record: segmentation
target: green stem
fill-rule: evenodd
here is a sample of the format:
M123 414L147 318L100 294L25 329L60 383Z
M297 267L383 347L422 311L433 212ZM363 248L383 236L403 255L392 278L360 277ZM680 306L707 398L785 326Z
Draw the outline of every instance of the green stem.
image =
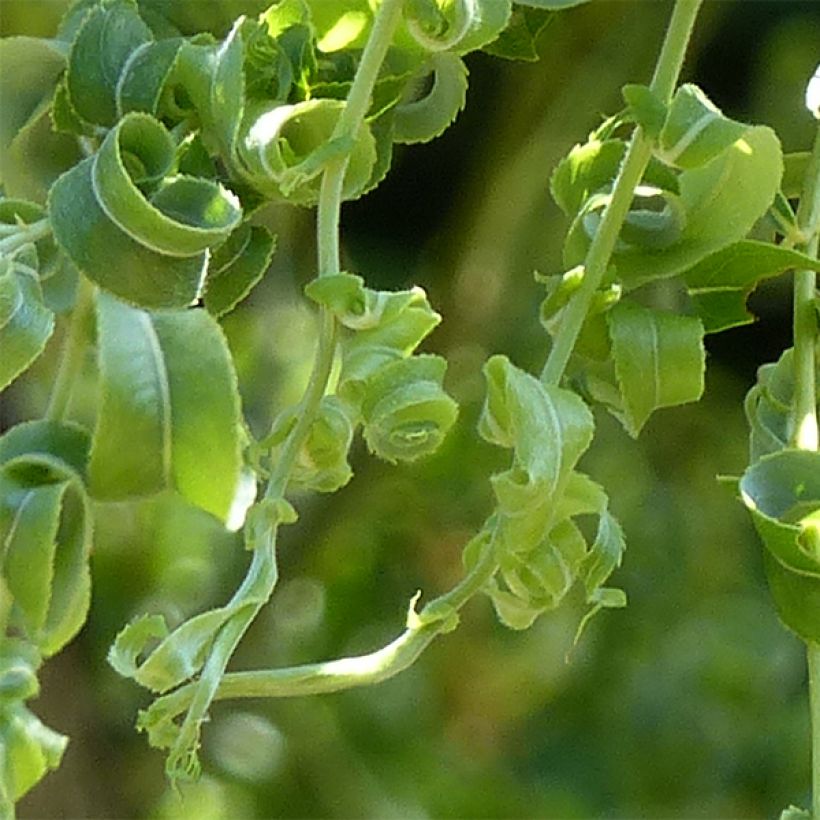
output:
M794 314L793 319L795 392L790 443L795 448L814 451L818 449L817 391L816 378L816 350L818 330L815 302L816 294L816 275L813 271L799 270L794 273ZM820 129L818 129L797 212L797 220L800 233L807 239L798 249L814 257L818 255L818 232L820 228ZM820 820L820 645L810 642L806 644L809 675L809 695L812 743L812 817Z
M809 687L812 745L813 749L812 766L812 817L816 820L820 817L820 755L818 751L820 747L820 645L810 642L807 646L807 652L809 675Z
M809 270L798 270L794 272L793 325L795 388L790 444L798 449L818 450L818 424L816 406L816 363L817 319L815 303L816 291L816 273ZM797 214L798 229L807 240L797 248L810 256L816 256L818 248L818 223L820 219L820 129L818 129L811 160L807 172Z
M275 525L257 545L245 579L228 606L238 610L221 629L215 638L198 681L184 688L191 694L188 711L170 752L166 769L171 776L192 774L197 769L196 752L201 724L224 676L227 665L238 644L262 607L269 600L278 579L276 559L276 529ZM336 348L336 323L331 314L323 310L318 346L309 382L300 404L297 422L283 444L265 492L265 499L275 500L284 496L294 463L314 420L329 380ZM355 136L364 121L378 73L399 21L403 0L384 0L376 13L373 27L333 137ZM319 197L317 222L318 276L332 275L339 272L339 226L344 176L349 157L345 155L329 163L324 172Z
M485 542L478 560L459 584L446 594L432 601L417 615L411 611L407 629L388 645L372 653L329 661L273 670L230 673L222 678L214 699L262 697L288 697L331 692L378 683L396 675L411 665L436 636L451 629L453 617L481 588L496 573L495 542L492 535L480 534ZM186 710L195 694L195 684L189 684L159 699L151 706L152 716L170 719Z
M59 367L45 416L51 420L62 420L66 418L74 388L82 369L89 334L87 325L93 306L94 286L84 277L80 277L76 303L73 309L62 353Z
M634 132L614 185L611 197L604 211L601 222L587 253L583 283L566 308L541 375L544 384L558 384L562 377L596 292L600 286L607 269L622 227L631 205L635 187L639 184L651 156L651 142L638 127ZM658 97L668 103L674 91L697 14L703 0L678 0L675 6L657 64L651 87Z

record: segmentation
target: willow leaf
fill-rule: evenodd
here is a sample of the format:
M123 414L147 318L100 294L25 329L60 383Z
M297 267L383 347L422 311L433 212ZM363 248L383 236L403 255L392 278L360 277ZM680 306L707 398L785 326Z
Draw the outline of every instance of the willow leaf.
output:
M703 259L683 274L683 278L707 333L712 333L733 327L750 323L753 319L746 309L746 298L762 279L775 276L791 268L820 271L820 261L805 254L780 246L752 240L745 240L733 244Z
M445 52L430 55L429 66L425 66L424 74L431 74L433 79L432 86L426 96L399 103L395 110L393 121L393 138L396 142L409 144L427 142L438 136L451 125L465 105L467 88L467 68L458 56Z
M88 566L91 544L91 513L82 479L88 450L88 435L80 427L50 421L41 421L17 425L0 438L0 541L3 557L2 574L13 599L12 622L46 656L54 654L72 638L84 623L90 600L90 575Z
M621 302L607 314L616 374L623 402L623 423L628 432L636 437L650 415L658 408L673 406L697 400L702 395L704 384L705 354L703 344L704 328L698 319L649 309L632 303Z
M262 278L269 266L276 246L276 239L263 227L244 224L233 233L225 243L216 250L209 266L205 287L204 300L205 307L212 315L219 317L228 313L236 307Z
M242 20L238 20L222 43L211 45L196 45L190 42L183 45L178 54L174 76L174 80L185 89L198 113L204 140L227 157L232 157L244 106L243 46L239 30Z
M816 642L820 639L820 479L820 454L810 451L784 450L762 458L748 469L740 481L741 496L752 516L753 523L765 546L764 554L767 577L779 614L784 623L805 641Z
M174 145L166 129L150 115L131 112L110 130L99 152L63 175L51 188L48 206L55 239L74 265L102 288L130 302L145 307L180 307L190 304L199 294L205 272L208 247L223 243L242 217L238 202L230 192L208 180L179 175L156 185L167 173L174 159ZM150 182L157 186L149 201L138 185Z
M81 25L72 45L67 72L67 86L71 103L75 111L87 122L105 126L112 126L117 120L116 90L122 70L136 48L154 39L152 33L140 17L133 0L115 0L92 8Z
M29 367L43 351L54 329L54 315L44 304L41 287L35 271L23 266L12 264L9 271L0 277L0 348L2 352L0 359L0 391Z
M191 502L226 522L241 488L240 411L235 373L225 339L214 319L205 310L174 311L152 314L131 307L101 293L98 302L98 326L101 384L100 408L89 467L92 492L98 497L112 500L153 493L167 487L175 487Z

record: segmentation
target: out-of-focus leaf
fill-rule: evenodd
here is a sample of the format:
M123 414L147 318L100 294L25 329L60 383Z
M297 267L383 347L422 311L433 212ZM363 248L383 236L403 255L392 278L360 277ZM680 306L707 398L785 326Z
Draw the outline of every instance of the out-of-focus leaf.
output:
M497 39L484 46L482 50L494 56L507 59L534 62L539 59L537 44L540 35L553 19L553 10L514 6L508 25L501 33Z

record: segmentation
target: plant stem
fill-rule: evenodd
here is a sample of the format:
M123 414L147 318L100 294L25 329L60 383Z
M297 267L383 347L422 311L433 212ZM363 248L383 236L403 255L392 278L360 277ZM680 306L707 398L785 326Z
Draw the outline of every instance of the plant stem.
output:
M50 397L45 417L51 420L64 420L67 415L74 387L82 369L88 337L88 320L93 307L94 285L82 275L78 284L77 299L71 315L70 322L65 340L58 371Z
M820 747L820 645L813 643L807 643L807 653L809 676L809 692L813 756L812 757L812 818L820 818L820 755L818 751Z
M544 384L559 384L590 308L595 292L600 286L607 269L625 219L629 211L635 188L639 183L651 156L651 143L640 127L634 131L614 185L611 197L604 211L601 222L587 253L583 283L566 308L541 375ZM674 91L697 14L703 0L677 0L666 34L651 85L652 89L659 98L668 103Z
M426 605L420 614L410 613L406 630L388 645L372 653L329 661L273 670L230 673L223 677L213 699L260 697L288 697L331 692L378 683L396 675L411 665L436 636L452 628L452 618L496 572L495 543L493 535L484 533L477 536L485 541L478 560L460 583L449 592ZM151 706L151 711L170 719L184 711L194 695L196 684L188 684L159 699Z
M816 406L816 365L817 317L815 305L816 287L816 273L809 270L798 270L794 272L793 325L795 388L790 444L798 449L818 450L818 426ZM797 214L798 228L807 241L797 248L810 256L816 256L818 247L818 223L820 219L820 129L818 129L811 160L807 172Z
M246 577L228 605L238 610L222 627L214 640L198 681L183 688L190 694L188 711L169 755L166 771L172 776L194 773L200 726L224 676L227 665L236 647L261 608L269 599L277 582L276 545L277 526L273 525L257 545ZM300 404L297 422L283 444L265 492L265 499L274 500L284 497L295 460L315 418L330 377L336 345L336 322L329 312L323 310L318 344L310 379ZM355 136L364 121L380 67L399 21L403 0L383 0L376 14L373 27L333 137ZM344 176L349 157L345 155L328 163L323 175L318 206L317 226L318 276L339 273L339 227Z
M818 330L815 302L816 294L816 275L813 271L799 270L794 273L793 329L795 390L790 445L798 449L818 451L818 438L816 367L816 349ZM798 229L807 240L797 248L811 256L817 256L820 225L820 129L818 129L797 212ZM820 819L820 645L808 641L807 653L812 744L812 816Z

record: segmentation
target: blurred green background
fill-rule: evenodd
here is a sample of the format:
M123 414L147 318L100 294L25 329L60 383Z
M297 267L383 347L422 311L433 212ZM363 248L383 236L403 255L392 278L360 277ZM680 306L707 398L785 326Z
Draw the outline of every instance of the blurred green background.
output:
M789 339L789 282L767 285L752 301L760 322L709 341L707 393L700 405L659 412L637 443L601 414L595 444L581 466L606 486L629 539L625 563L614 579L629 595L629 608L599 616L567 660L581 607L577 601L520 634L499 627L486 599L469 604L459 630L437 641L413 668L379 687L308 699L223 703L214 708L204 734L205 778L175 797L163 779L163 759L132 727L145 695L104 663L111 639L128 618L149 606L176 620L226 600L248 563L238 540L171 496L117 507L100 517L93 568L95 588L90 620L77 641L45 666L37 714L72 739L61 767L20 804L20 817L285 818L772 817L791 802L809 804L808 720L802 647L777 621L766 592L758 544L743 509L714 476L743 470L747 452L742 400L758 365L776 358ZM621 84L648 80L672 5L664 0L599 0L556 17L541 37L539 64L513 64L473 54L468 108L445 136L432 144L398 150L391 175L377 191L343 211L344 264L379 288L423 284L445 319L426 347L450 358L448 387L463 405L460 425L436 458L398 469L354 452L355 481L337 495L297 498L302 521L283 534L280 590L241 646L232 668L273 667L371 650L399 632L409 600L418 588L433 597L459 579L461 546L491 505L488 475L506 459L473 432L482 397L481 363L490 353L505 352L520 366L539 368L547 343L536 319L540 293L531 271L559 272L564 221L548 195L548 175L559 158L620 103ZM814 125L802 105L803 90L820 57L820 2L706 2L685 73L733 117L774 126L788 151L808 147ZM298 294L313 271L312 213L275 208L266 216L279 235L279 251L265 283L226 321L251 428L260 433L276 411L300 394L312 352L313 314ZM29 376L0 399L0 429L42 412L56 364L57 339ZM59 0L0 0L0 33L50 35L65 5ZM94 397L91 360L86 383L73 403L77 417L91 419ZM193 13L214 5L200 0Z

